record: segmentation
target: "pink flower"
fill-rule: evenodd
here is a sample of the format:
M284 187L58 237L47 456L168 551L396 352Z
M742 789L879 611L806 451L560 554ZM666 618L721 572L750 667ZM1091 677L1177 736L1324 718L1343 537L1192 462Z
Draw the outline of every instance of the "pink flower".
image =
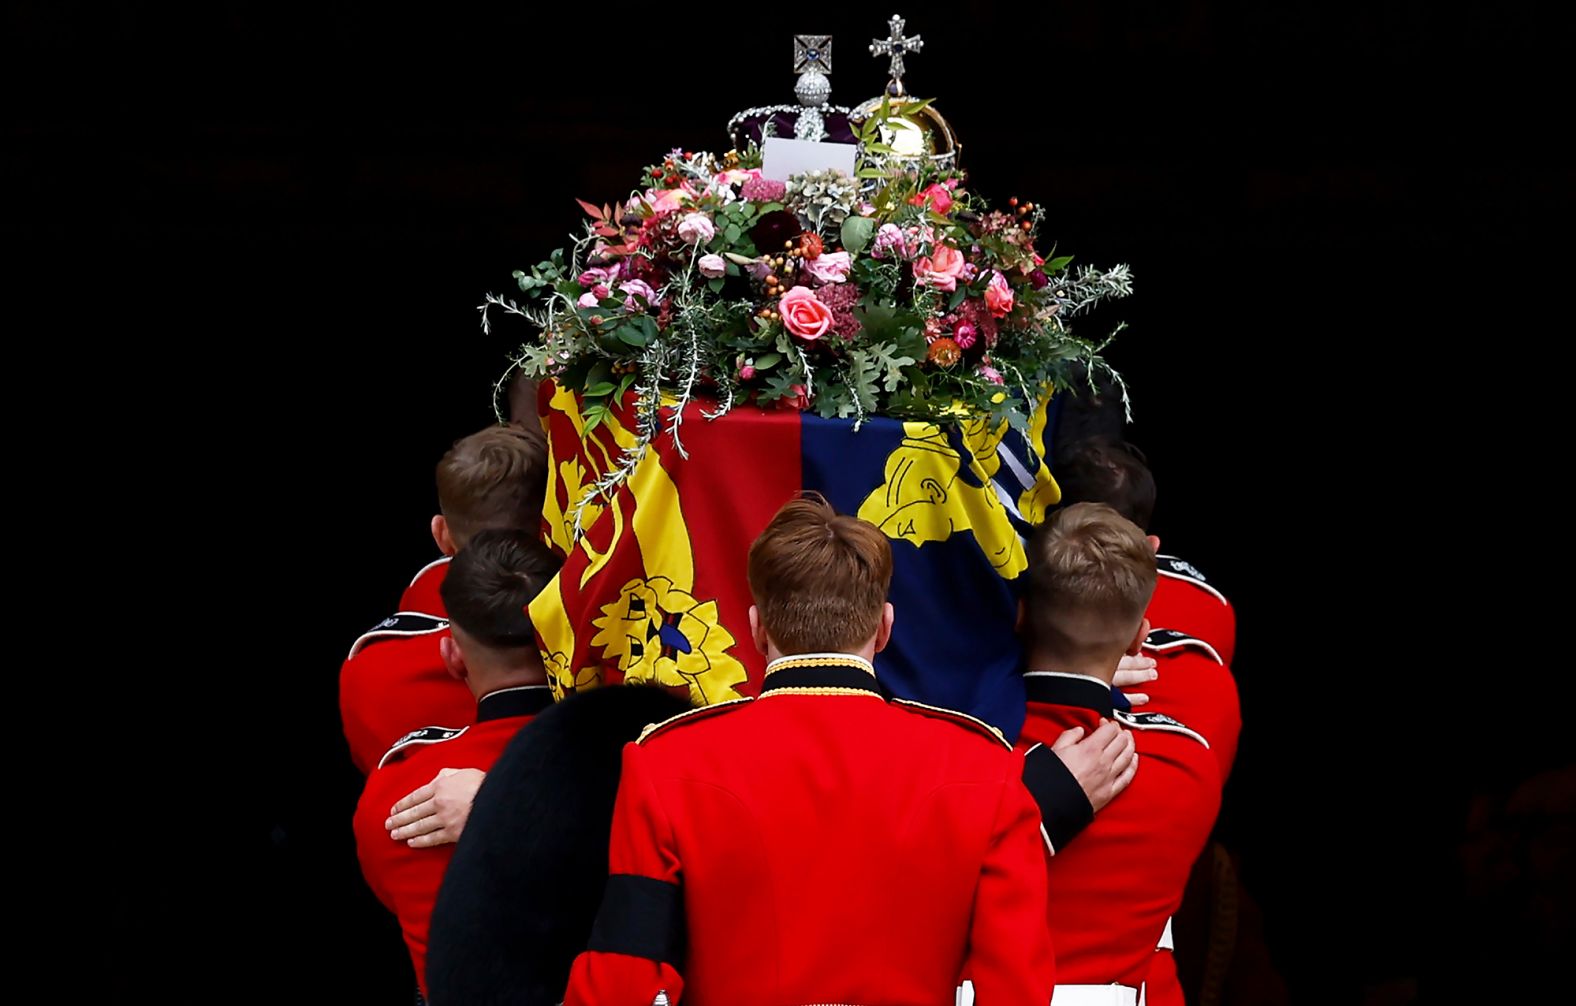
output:
M999 270L994 272L985 292L984 297L987 306L994 317L1000 318L1010 313L1013 308L1015 295L1004 275Z
M715 226L709 217L701 213L690 213L683 218L677 229L678 235L685 243L693 245L708 242L715 236Z
M974 325L965 322L956 326L952 337L961 349L967 349L973 345L977 338L977 331Z
M981 365L976 369L980 376L993 383L999 385L1004 385L1004 378L996 369L988 365Z
M592 291L587 291L581 295L577 302L578 306L584 308L593 308L598 306L600 298Z
M583 288L591 288L609 279L609 269L596 267L588 269L581 273L577 280Z
M845 251L824 253L804 261L803 271L820 283L844 283L848 278L851 267L851 255Z
M959 278L966 283L971 282L975 279L978 274L979 270L973 263L965 262Z
M600 283L593 287L591 291L598 299L607 298L610 294L610 288L604 283Z
M647 200L651 206L654 213L660 215L680 209L685 204L693 201L693 191L686 182L682 187L676 189L660 190L650 190L647 194Z
M939 213L946 214L951 208L954 201L948 187L934 183L926 188L924 194L932 207Z
M964 261L962 253L954 248L943 244L937 246L932 256L922 257L915 261L913 268L916 280L921 283L949 292L956 290L956 282L963 269Z
M870 253L873 258L884 259L889 253L897 258L907 260L911 255L905 241L902 229L893 223L885 223L877 231Z
M619 285L618 289L627 295L624 306L626 312L636 312L648 307L656 301L656 295L652 288L644 281L636 279L627 281ZM644 304L637 303L636 296L644 299Z
M756 371L754 367L750 365L746 365L740 368L739 374L739 378L746 381L752 379L755 375Z
M761 177L761 169L742 169L736 168L718 173L713 180L718 184L729 185L736 185L751 179L757 179Z
M934 183L908 199L909 204L919 206L928 203L932 209L939 213L945 214L952 206L954 201L949 187Z
M776 202L781 200L785 194L786 188L784 181L765 179L757 176L744 181L740 189L740 194L743 199L759 202Z
M779 302L779 310L784 326L791 334L807 341L813 341L822 337L832 325L833 317L832 310L819 300L809 288L802 286L795 286L782 295Z
M726 261L718 254L706 254L699 259L697 265L699 271L705 278L720 278L726 275Z
M779 409L791 409L799 411L803 411L809 408L810 402L806 386L802 384L792 384L790 388L790 395L779 398L776 404Z

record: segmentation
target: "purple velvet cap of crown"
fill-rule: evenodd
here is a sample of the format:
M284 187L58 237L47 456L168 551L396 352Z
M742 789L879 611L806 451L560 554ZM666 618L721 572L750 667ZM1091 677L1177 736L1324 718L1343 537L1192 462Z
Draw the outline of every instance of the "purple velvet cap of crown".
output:
M770 121L772 128L770 135L781 138L795 138L795 126L801 109L795 106L779 106L774 109L762 109L759 113L738 119L732 128L730 137L736 148L750 142L761 143L766 124ZM858 142L849 121L850 109L824 105L820 110L827 135L824 142L851 144Z

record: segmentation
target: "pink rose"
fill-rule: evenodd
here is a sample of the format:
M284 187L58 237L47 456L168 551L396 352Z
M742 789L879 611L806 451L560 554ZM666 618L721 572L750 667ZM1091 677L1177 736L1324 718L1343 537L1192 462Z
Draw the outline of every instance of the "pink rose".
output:
M693 245L708 242L715 236L715 226L709 217L701 213L690 213L683 218L678 227L678 235L685 243Z
M873 258L884 259L890 254L900 259L908 259L910 254L902 229L893 223L885 223L877 231L870 253Z
M948 188L939 184L932 184L925 189L924 194L935 211L942 214L947 213L952 207L954 200Z
M824 253L804 261L803 270L820 283L844 283L848 278L851 267L851 255L845 251Z
M795 286L782 295L779 302L779 310L784 326L791 334L807 341L813 341L822 337L832 325L833 315L831 309L817 299L809 287Z
M960 348L967 349L971 347L977 339L977 328L973 325L966 322L957 325L952 336Z
M698 260L697 267L702 276L711 279L726 276L726 261L718 254L708 254L703 256Z
M994 317L1000 318L1010 313L1013 308L1015 295L1004 275L999 271L995 271L985 291L984 298L987 306Z
M751 379L755 376L756 370L752 365L746 365L740 368L739 375L740 379L747 381Z
M579 307L586 308L593 308L599 306L599 299L593 291L587 291L581 295L577 302Z
M645 282L641 280L630 280L620 284L618 289L627 295L624 306L626 312L635 312L648 307L656 301L656 295L652 288ZM644 299L644 304L636 302L637 296Z
M590 288L604 282L610 278L608 269L599 267L586 269L578 278L579 284L585 288Z
M792 384L790 388L790 395L778 399L776 403L778 409L803 411L809 408L810 402L806 386L802 384Z
M605 298L610 295L610 288L605 284L600 283L592 288L591 292L599 299Z
M956 249L943 244L937 246L932 256L922 257L915 261L913 268L916 280L921 283L949 292L956 290L956 282L963 269L964 261L962 253Z

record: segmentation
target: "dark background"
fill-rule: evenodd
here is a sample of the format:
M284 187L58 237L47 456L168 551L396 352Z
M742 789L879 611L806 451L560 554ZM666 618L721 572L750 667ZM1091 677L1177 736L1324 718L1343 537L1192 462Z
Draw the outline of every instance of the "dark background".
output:
M573 198L616 199L669 147L724 149L732 110L791 98L791 33L834 33L833 101L855 105L882 85L881 65L864 53L892 6L471 4L403 11L389 4L213 2L191 11L150 4L8 4L5 178L22 293L42 307L27 346L65 352L53 371L113 480L86 507L133 515L134 604L175 634L115 636L161 672L111 676L110 723L158 721L151 743L102 753L112 791L102 835L108 908L88 908L89 959L123 995L404 1002L410 984L401 946L358 876L348 821L359 786L338 732L334 677L349 642L390 610L409 575L430 558L431 467L450 441L488 422L490 388L518 331L483 338L474 306L580 226ZM1504 799L1524 779L1571 761L1563 730L1520 717L1529 691L1557 708L1572 692L1563 671L1475 646L1501 603L1529 597L1496 564L1525 543L1494 487L1520 484L1516 450L1545 420L1539 347L1568 333L1568 322L1509 320L1540 295L1535 269L1566 232L1575 184L1555 96L1571 33L1513 5L1447 19L1423 3L971 3L906 14L927 45L910 63L910 89L936 97L960 134L975 188L1000 202L1015 194L1048 207L1048 233L1082 262L1133 264L1138 294L1083 329L1123 318L1132 326L1110 353L1136 393L1134 440L1150 453L1161 489L1156 531L1225 587L1240 611L1239 678L1247 724L1223 825L1264 914L1273 961L1299 1002L1455 1000L1507 980L1532 981L1571 936L1571 813L1506 813ZM1557 626L1522 608L1516 636Z

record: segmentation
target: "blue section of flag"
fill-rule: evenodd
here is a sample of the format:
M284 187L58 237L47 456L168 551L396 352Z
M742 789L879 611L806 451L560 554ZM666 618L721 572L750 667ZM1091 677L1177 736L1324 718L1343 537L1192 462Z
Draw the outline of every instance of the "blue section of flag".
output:
M1015 629L1018 581L1006 581L989 565L971 531L957 531L945 540L916 544L893 539L894 573L891 598L896 614L893 639L875 661L879 679L896 696L968 713L1001 729L1010 740L1020 733L1025 714L1020 645ZM883 418L868 420L857 434L847 421L829 420L806 414L801 425L802 486L821 492L840 513L856 513L867 496L883 483L885 462L904 437L903 423ZM1010 465L1003 465L995 478L1009 497L1023 490ZM1013 435L1004 440L1004 448L1022 456L1023 440ZM964 471L959 477L979 482Z

